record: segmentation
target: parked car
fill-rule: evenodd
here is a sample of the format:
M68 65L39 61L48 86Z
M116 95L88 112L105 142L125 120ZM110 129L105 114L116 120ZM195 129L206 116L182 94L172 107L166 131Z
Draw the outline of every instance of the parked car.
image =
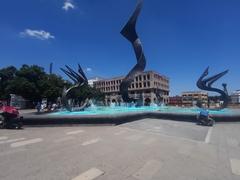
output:
M21 117L18 110L14 107L10 106L6 106L2 104L0 104L0 129L7 128L11 128L21 129L23 124L22 121L23 121L23 117Z

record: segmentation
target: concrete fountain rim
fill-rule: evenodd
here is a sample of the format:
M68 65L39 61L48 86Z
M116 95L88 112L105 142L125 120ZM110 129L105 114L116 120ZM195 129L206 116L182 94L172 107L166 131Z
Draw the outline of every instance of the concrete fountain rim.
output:
M23 123L26 125L35 125L68 124L94 124L98 125L103 124L120 125L121 124L139 120L149 118L157 119L162 120L185 121L186 122L197 122L196 118L196 114L178 113L154 111L150 111L146 112L130 112L122 114L98 115L49 115L49 113L39 114L33 113L25 114L24 117ZM238 114L215 114L211 116L213 117L213 119L217 122L240 122L240 115Z

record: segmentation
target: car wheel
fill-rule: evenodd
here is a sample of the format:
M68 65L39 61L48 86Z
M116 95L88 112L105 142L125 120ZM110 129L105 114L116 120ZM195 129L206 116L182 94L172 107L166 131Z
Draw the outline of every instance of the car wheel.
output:
M1 114L0 116L0 129L6 128L5 127L5 119Z

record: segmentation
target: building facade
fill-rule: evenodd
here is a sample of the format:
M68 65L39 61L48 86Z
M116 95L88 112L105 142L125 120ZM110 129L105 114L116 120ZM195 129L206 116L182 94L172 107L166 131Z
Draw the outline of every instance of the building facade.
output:
M169 105L172 106L180 106L180 108L183 104L182 101L182 97L180 96L172 96L174 97L169 97Z
M10 100L10 106L12 106L18 109L22 109L26 108L28 101L21 96L16 95L14 94L10 94L11 99Z
M88 85L92 87L94 87L94 83L103 79L104 78L97 77L95 77L88 80Z
M188 92L183 92L182 95L182 104L185 106L194 106L199 102L200 102L204 105L208 105L208 94L207 92L197 91L190 91Z
M234 104L240 104L240 90L237 90L233 92L230 97L231 99L231 103Z
M129 88L129 96L132 98L137 99L141 99L143 104L146 105L150 105L151 103L155 103L162 102L167 104L169 101L169 78L153 71L147 71L137 75ZM94 82L94 87L95 87L105 94L105 102L106 104L115 103L119 103L123 102L120 92L120 84L124 78L123 76L121 77L117 77L115 78L102 80ZM160 101L158 97L159 97L160 95ZM156 95L157 93L159 96Z

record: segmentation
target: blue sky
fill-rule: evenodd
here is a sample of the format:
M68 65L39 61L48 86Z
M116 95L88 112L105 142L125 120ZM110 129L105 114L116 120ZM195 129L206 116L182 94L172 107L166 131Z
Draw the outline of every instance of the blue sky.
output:
M10 65L14 65L18 67L23 64L37 64L48 69L50 62L54 63L54 72L63 76L59 68L67 64L73 67L80 63L87 72L88 77L94 76L109 77L126 74L136 62L134 54L129 42L122 37L119 32L128 19L135 7L136 0L41 0L9 0L1 2L0 11L0 68ZM229 74L217 83L220 87L222 82L228 82L230 91L240 88L240 0L145 0L144 7L138 22L137 31L143 43L147 62L147 70L155 70L171 78L171 94L174 95L187 90L197 90L195 82L206 67L210 65L210 74L218 73L226 69L230 70Z

